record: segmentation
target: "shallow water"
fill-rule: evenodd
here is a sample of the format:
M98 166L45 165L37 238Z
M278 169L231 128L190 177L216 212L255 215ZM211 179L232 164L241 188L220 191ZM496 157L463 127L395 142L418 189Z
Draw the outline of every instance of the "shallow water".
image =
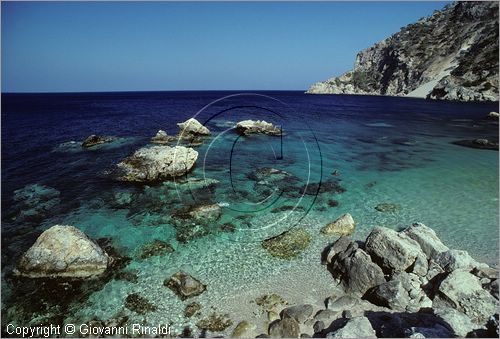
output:
M418 221L432 227L449 247L468 250L475 258L490 263L498 262L499 221L498 190L498 152L466 148L449 143L455 140L484 137L498 140L498 126L483 118L489 111L496 110L497 104L435 102L417 99L361 96L320 96L291 92L263 92L241 95L219 92L157 92L135 93L2 95L2 261L8 296L10 283L9 273L20 254L30 246L42 230L58 223L75 225L93 238L110 238L114 248L132 258L125 270L138 272L138 283L113 279L81 301L73 303L62 321L84 322L96 317L105 320L121 312L140 322L155 324L169 320L176 331L197 321L182 317L184 306L193 300L181 301L163 285L163 279L182 269L208 284L207 291L195 299L204 306L202 314L210 314L210 305L230 314L234 321L261 318L257 305L248 303L261 295L276 292L291 302L317 303L336 291L327 271L320 263L321 250L334 239L318 234L321 227L346 212L351 213L358 224L354 238L363 239L376 224L397 229ZM107 173L120 160L142 146L161 128L173 136L177 131L176 124L194 115L213 132L200 148L197 166L187 177L219 180L211 192L171 183L148 185L131 185L114 181ZM224 214L208 235L183 243L176 240L176 226L168 216L183 207L207 202L219 203ZM307 229L312 236L311 246L292 261L271 257L259 242L294 227ZM20 217L20 210L29 208L13 201L14 191L34 182L60 191L54 208L39 214L34 222ZM231 128L234 122L248 118L265 120L283 127L284 138L267 136L238 137ZM293 175L286 187L251 179L251 173L264 166L280 169ZM123 307L124 298L135 291L145 296L158 307L158 311L139 315ZM143 260L136 258L140 247L157 239L168 241L176 252ZM118 141L87 150L77 144L91 134L119 136ZM399 205L397 212L379 212L374 207L381 203L390 203ZM235 232L219 231L223 223L231 223ZM346 189L343 193L331 188L337 184ZM293 206L291 210L276 211L280 206ZM330 207L329 200L338 200L338 206ZM4 309L12 306L7 299ZM119 198L131 199L121 204Z

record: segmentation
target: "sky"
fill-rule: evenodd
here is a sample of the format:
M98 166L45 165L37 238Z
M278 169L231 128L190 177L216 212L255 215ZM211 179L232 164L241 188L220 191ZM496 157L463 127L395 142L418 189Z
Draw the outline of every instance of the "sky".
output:
M190 90L304 90L311 84L340 74L352 68L357 52L387 37L404 26L443 7L447 2L194 2L1 2L1 72L2 92L82 92L105 91Z

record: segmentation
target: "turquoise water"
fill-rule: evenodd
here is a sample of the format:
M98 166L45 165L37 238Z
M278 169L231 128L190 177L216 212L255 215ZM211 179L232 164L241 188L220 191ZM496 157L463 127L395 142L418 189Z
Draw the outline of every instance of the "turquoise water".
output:
M336 237L320 235L319 229L347 211L355 219L357 226L354 238L363 240L376 225L398 229L418 221L432 227L449 247L466 250L478 260L497 264L499 252L498 152L460 147L450 141L485 137L498 139L498 126L483 118L496 105L431 102L416 99L344 96L308 96L293 92L264 93L226 98L206 107L210 102L225 96L220 93L193 93L96 94L37 97L8 98L4 108L2 198L4 205L2 236L3 277L5 286L3 310L9 319L29 319L36 323L45 317L39 314L21 315L21 302L10 274L15 261L42 230L57 223L74 225L93 238L107 238L115 250L131 259L122 270L137 273L137 283L114 278L58 309L57 302L50 304L51 313L63 312L58 321L82 323L94 318L105 320L121 314L129 316L129 321L153 324L168 322L177 333L212 312L228 313L235 323L247 319L258 325L256 334L265 332L265 316L252 301L263 294L278 293L290 303L319 303L337 290L328 272L320 262L321 251ZM174 182L147 185L130 185L114 181L106 174L113 165L136 149L145 145L159 128L175 135L176 123L194 115L213 132L197 149L199 155L195 169L186 177ZM218 202L222 209L222 218L208 226L204 233L185 242L178 241L179 226L171 216L184 207ZM60 192L56 207L32 220L19 218L19 205L12 200L14 190L36 183L52 187ZM294 260L285 260L270 256L260 242L292 228L304 228L312 235L311 244ZM195 298L182 301L163 284L164 279L182 269L207 285L207 291ZM238 137L230 127L243 118L265 119L283 127L284 138L266 136ZM81 141L90 133L113 135L122 139L94 150L84 150L67 141ZM130 293L139 293L158 307L157 311L141 315L124 307L124 300ZM142 246L157 239L168 242L176 251L146 259L137 258ZM184 307L194 300L203 305L201 317L187 318L183 316ZM181 182L192 178L218 180L209 191ZM263 168L274 168L289 173L285 182L255 172ZM379 212L374 207L381 203L398 204L397 212ZM221 227L230 223L233 231ZM64 113L67 119L56 119ZM279 212L281 206L291 206Z

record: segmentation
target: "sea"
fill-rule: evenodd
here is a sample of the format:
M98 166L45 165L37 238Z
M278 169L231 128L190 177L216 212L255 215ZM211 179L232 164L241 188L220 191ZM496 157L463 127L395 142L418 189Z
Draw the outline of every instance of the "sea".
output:
M20 325L83 323L127 317L128 321L153 326L167 323L175 334L190 328L196 332L196 322L213 313L227 315L234 324L242 320L257 322L264 316L255 301L259 296L277 293L290 304L305 303L320 304L335 291L334 282L325 266L321 264L321 252L337 237L321 234L320 229L345 213L350 213L356 222L355 239L363 241L375 225L400 230L418 221L431 227L448 247L467 251L477 260L497 266L499 258L499 151L469 148L457 145L452 141L481 138L498 141L498 123L486 118L489 111L498 111L498 103L463 103L396 97L341 95L309 95L296 91L171 91L148 92L2 94L1 194L2 204L2 327L10 322ZM12 273L21 254L31 246L42 231L56 224L73 225L123 259L116 273L99 282L57 284L19 280ZM141 147L151 147L151 138L161 129L174 137L179 131L177 124L194 117L212 132L201 144L191 146L199 153L194 169L184 176L167 181L141 184L120 181L114 176L116 164ZM264 245L265 241L295 229L306 230L311 240L291 258L272 255ZM207 285L206 291L194 299L182 300L162 283L178 270L186 272ZM206 225L179 224L175 216L190 208L208 204L219 204L222 216ZM269 121L282 130L282 136L262 135L240 136L235 129L236 122L248 119ZM156 306L154 310L141 314L128 308L125 301L130 294L138 294ZM84 149L80 143L92 134L114 137L112 142ZM168 243L173 250L150 256L144 255L144 247L159 240ZM202 306L199 316L186 317L183 309L194 300Z

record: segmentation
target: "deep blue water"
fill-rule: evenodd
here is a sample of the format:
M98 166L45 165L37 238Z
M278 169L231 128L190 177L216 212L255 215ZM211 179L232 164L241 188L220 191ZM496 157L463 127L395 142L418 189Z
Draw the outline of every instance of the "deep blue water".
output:
M194 252L204 241L184 244L175 241L175 229L165 217L184 204L197 204L207 197L188 194L177 197L168 186L132 185L116 181L107 173L121 160L149 142L160 128L173 136L178 130L176 124L194 116L212 131L212 136L197 148L199 155L196 166L190 177L205 177L220 180L210 199L224 204L222 220L234 224L240 233L214 235L251 243L277 234L297 223L296 219L270 211L283 205L296 205L315 239L311 249L296 262L297 267L313 267L325 242L316 231L324 224L346 212L351 213L357 222L356 237L362 239L376 225L398 228L419 220L433 228L450 247L467 250L477 258L491 263L498 261L498 151L465 148L451 144L453 140L484 138L498 140L498 126L485 118L488 112L498 110L498 103L471 103L428 101L422 99L368 96L312 95L289 91L247 93L215 92L155 92L32 94L2 94L2 245L3 273L9 272L19 255L30 246L43 229L58 223L75 225L94 238L108 237L117 249L134 254L142 245L159 238L175 245L176 252L158 261L132 260L131 266L143 272L144 284L125 286L112 281L104 290L121 296L141 287L148 295L156 295L148 281L165 278L165 266L161 260L168 260L168 270L185 269L213 284L207 298L218 300L231 291L216 278L231 273L227 266L243 267L253 262L252 270L225 277L225 282L236 287L244 281L256 281L288 267L286 263L263 262L263 249L226 242L211 242L203 252L214 265L199 265L190 261ZM297 177L296 189L310 183L339 184L345 189L344 193L326 191L301 198L294 191L269 200L273 203L256 204L260 193L258 184L249 179L249 174L262 166L285 170ZM35 210L36 218L20 217L26 207L13 200L14 191L31 184L44 185L60 192L60 196L43 212ZM239 138L230 127L242 119L262 119L281 126L286 134L282 137L265 137ZM87 310L90 314L98 309L110 317L123 300L96 305L102 300L97 293L94 302L71 315L83 321ZM78 144L91 134L108 135L120 138L117 142L87 150ZM373 209L378 203L397 203L402 208L396 213L382 213ZM134 201L127 207L116 207L116 193L131 193ZM173 300L162 294L158 298L168 298L168 308L174 312ZM335 208L331 204L332 198L340 203Z

